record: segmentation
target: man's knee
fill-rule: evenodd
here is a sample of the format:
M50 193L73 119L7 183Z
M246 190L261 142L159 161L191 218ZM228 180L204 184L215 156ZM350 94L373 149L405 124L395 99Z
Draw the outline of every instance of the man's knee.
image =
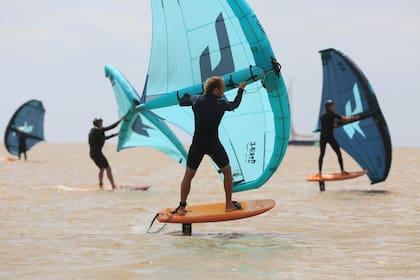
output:
M192 169L187 167L185 171L185 173L184 177L191 180L195 175L196 171L197 170Z
M219 170L221 171L219 172L223 172L222 173L226 179L227 176L228 177L232 177L232 174L230 165L229 164L227 165Z

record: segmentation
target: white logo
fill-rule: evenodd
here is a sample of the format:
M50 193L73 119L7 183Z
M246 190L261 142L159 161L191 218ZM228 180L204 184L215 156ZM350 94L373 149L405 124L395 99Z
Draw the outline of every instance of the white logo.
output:
M17 128L20 130L26 133L31 133L33 130L33 125L27 125L29 124L25 121L24 125Z
M345 105L345 114L348 116L358 114L363 112L363 108L360 95L359 89L357 83L355 83L353 87L353 94L354 96L355 106L354 110L352 110L351 105L351 101L347 101ZM366 136L360 126L360 121L356 121L356 122L351 123L344 126L343 127L344 130L351 140L352 139L353 139L355 133L357 132L365 138L366 138Z
M17 131L18 130L25 133L30 134L33 130L33 125L27 125L29 124L25 121L24 125L22 126L17 127ZM11 134L14 136L16 136L16 132L15 131Z

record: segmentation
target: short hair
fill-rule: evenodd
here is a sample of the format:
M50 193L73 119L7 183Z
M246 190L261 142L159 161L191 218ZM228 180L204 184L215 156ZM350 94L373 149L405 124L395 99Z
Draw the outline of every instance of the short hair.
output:
M99 123L103 121L102 120L101 118L95 118L92 123L94 123L92 124L96 127L99 127Z
M325 110L328 110L330 107L331 106L335 104L332 100L327 100L324 104Z
M206 80L204 88L204 94L212 93L215 88L217 88L221 89L224 82L224 79L218 76L214 76L210 77Z

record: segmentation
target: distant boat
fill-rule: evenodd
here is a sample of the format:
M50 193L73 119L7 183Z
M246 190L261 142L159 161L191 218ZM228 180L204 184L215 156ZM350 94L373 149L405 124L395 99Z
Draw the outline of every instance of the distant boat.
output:
M354 115L358 115L360 119L343 125L333 130L335 137L340 146L360 165L363 170L368 170L368 176L372 184L384 181L387 177L391 166L392 152L391 139L387 124L381 110L374 91L366 77L355 63L351 59L335 49L331 49L320 50L323 68L323 88L319 114L321 115L324 111L324 103L328 100L332 100L335 104L335 110L338 114L347 116Z
M291 124L291 129L289 141L289 145L306 146L312 146L318 143L319 141L319 137L316 136L318 135L304 134L300 134L296 133L295 128L294 130L293 121Z
M290 112L291 117L290 134L288 145L305 146L312 146L318 143L319 141L319 135L317 134L299 134L295 129L295 127L293 121L293 109L291 109ZM288 87L289 98L291 106L292 108L292 93L293 81L291 80Z

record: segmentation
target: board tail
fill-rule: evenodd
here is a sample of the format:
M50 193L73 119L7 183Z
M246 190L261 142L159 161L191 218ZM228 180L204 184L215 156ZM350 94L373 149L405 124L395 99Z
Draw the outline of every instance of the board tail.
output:
M120 117L126 117L123 121L120 129L117 150L138 146L152 147L166 154L178 162L184 165L186 164L187 153L184 147L174 133L165 122L166 121L146 108L144 108L140 111L136 111L136 107L144 102L130 83L117 69L110 65L105 65L105 75L111 82L115 95L118 108L118 113Z

